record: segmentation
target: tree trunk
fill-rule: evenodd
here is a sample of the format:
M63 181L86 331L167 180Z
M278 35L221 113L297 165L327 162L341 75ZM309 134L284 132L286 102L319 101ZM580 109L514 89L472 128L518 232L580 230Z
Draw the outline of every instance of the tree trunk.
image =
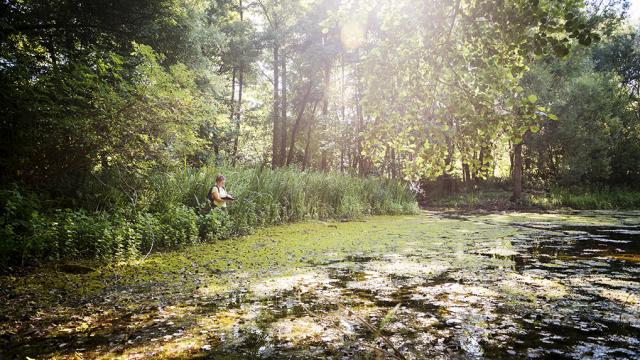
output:
M484 175L483 176L483 171L482 167L484 166L484 147L481 147L479 153L478 158L478 162L479 166L476 170L476 176L475 180L476 184L480 183L480 182Z
M474 168L474 170L472 173L470 170L470 179L474 181L474 182L477 181L477 170L476 172ZM477 158L477 152L474 150L472 157L474 160L474 162Z
M342 123L346 125L346 118L345 95L345 71L344 52L341 55L341 111ZM349 140L348 136L343 136L343 141L341 145L340 166L341 172L344 172L345 168L344 159L346 149L347 163L349 163Z
M514 145L513 163L513 193L510 201L518 201L521 199L522 189L522 143Z
M396 155L394 147L393 149L392 147L390 152L391 162L391 177L392 179L396 179L397 177L397 172ZM364 165L363 167L363 171L361 175L364 175Z
M275 42L273 49L273 108L272 112L273 120L272 154L272 168L278 167L280 163L280 154L279 150L280 142L280 129L279 92L279 45Z
M232 162L232 166L236 165L238 145L240 132L240 128L241 114L242 105L243 83L243 67L241 64L239 70L238 95L238 101L236 110L235 129Z
M356 132L357 136L356 147L356 163L357 171L360 176L364 175L364 166L362 152L361 136L360 134L363 129L364 125L364 120L360 103L360 97L357 90L356 92Z
M232 69L232 88L230 104L230 112L229 119L232 124L234 120L235 108L236 102L235 104L236 82L236 70L235 65ZM220 134L216 134L213 145L214 151L214 164L219 167L220 163Z
M308 126L307 137L305 146L304 157L303 161L302 168L303 171L307 169L307 168L310 164L310 149L312 134L313 127L314 125L313 121L315 117L315 110L317 105L317 101L314 106L314 110L312 112L310 117L310 121Z
M235 95L236 89L235 91L236 79L236 67L234 66L232 70L232 88L231 101L230 118L230 122L233 122L235 113L235 105L236 107L235 99Z
M310 93L312 85L312 82L310 81L307 87L306 91L302 100L301 106L295 122L291 132L291 140L289 148L289 151L286 163L287 166L290 165L293 159L293 155L295 150L295 142L300 123L303 116L304 112Z
M467 184L469 183L471 178L470 175L470 169L469 164L465 163L464 162L462 166L463 170L463 181L466 185Z
M360 176L364 176L365 172L365 167L364 158L362 154L363 150L362 145L361 133L364 129L364 117L361 104L361 95L362 93L360 80L360 73L356 64L355 71L355 76L357 80L355 86L355 92L354 92L356 112L356 120L355 124L356 128L355 130L356 136L355 159L354 159L356 171Z
M550 166L551 177L554 181L558 178L557 162L555 159L553 150L550 146L548 152L549 156L549 160Z
M447 154L445 161L445 166L443 179L444 181L445 190L447 193L451 193L454 191L454 187L453 178L451 173L452 171L454 151L455 149L452 137L448 134L446 134ZM453 131L454 127L453 119L448 115L448 125L450 130Z
M286 153L287 131L287 109L288 111L287 96L286 59L286 55L283 53L281 56L282 63L281 86L282 99L281 120L280 148L279 152L281 158L280 166L284 165L285 157ZM290 163L287 159L287 165Z
M239 68L239 83L238 100L237 107L234 106L235 118L235 129L233 149L232 160L232 166L236 166L238 146L240 131L240 126L242 103L243 81L243 65L241 61ZM240 21L243 22L243 11L242 0L239 0L239 9ZM235 67L234 69L234 79L235 77Z
M510 168L509 175L512 179L513 178L514 168L514 155L513 151L510 151L509 154ZM514 144L511 143L511 141L509 141L509 148L512 149L513 149Z
M321 159L320 170L324 172L325 171L327 170L327 157L326 150L322 150L321 155Z
M328 92L330 82L331 72L331 63L327 60L324 66L324 86L323 105L322 110L323 120L326 121L328 114L328 102L329 104L328 98L329 90ZM325 172L328 168L327 157L327 150L323 148L321 155L321 170Z
M215 166L219 166L220 164L219 154L220 150L219 147L219 143L216 138L216 140L213 146L214 148L214 162Z

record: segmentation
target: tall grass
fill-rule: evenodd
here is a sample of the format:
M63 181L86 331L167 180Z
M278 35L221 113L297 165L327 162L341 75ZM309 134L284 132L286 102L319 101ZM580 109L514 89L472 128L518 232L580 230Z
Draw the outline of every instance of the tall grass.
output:
M436 207L463 208L506 209L512 208L527 209L555 209L568 208L578 210L617 210L640 209L640 191L626 188L607 188L601 189L584 187L571 189L565 188L555 188L548 191L534 191L524 194L521 203L515 204L510 201L512 193L504 190L484 189L446 194L442 193L428 194L423 201L426 205Z
M403 183L373 177L361 178L332 173L304 172L293 169L241 168L223 168L205 167L198 169L187 167L173 172L157 172L145 177L131 177L125 180L120 176L87 183L80 193L89 194L74 203L82 203L81 207L63 209L48 207L35 196L16 188L0 191L0 201L6 210L0 217L0 267L18 263L26 264L41 260L59 260L67 258L99 259L105 261L132 258L145 254L152 249L174 248L185 245L246 234L257 228L281 223L311 219L351 218L369 214L396 214L417 212L417 204L414 196ZM238 199L228 206L228 212L210 209L206 196L217 174L224 174L227 180L226 189ZM50 202L50 204L71 203L67 200Z
M549 193L542 195L530 195L529 200L532 205L548 209L555 208L570 208L578 210L587 209L640 209L640 191L636 191L625 189L584 189L576 190L559 188L553 190Z

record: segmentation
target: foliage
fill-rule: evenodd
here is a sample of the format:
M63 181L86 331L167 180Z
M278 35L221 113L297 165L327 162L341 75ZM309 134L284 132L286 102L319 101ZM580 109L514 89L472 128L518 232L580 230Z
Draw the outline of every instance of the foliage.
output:
M542 102L549 104L551 111L559 116L559 121L543 122L541 132L528 136L525 151L525 170L533 186L540 185L548 187L554 185L566 186L613 183L633 185L640 171L637 130L640 123L637 113L633 84L626 85L625 75L611 70L616 63L604 64L603 52L616 51L621 46L615 38L608 42L604 43L593 49L574 52L566 62L549 59L543 59L535 64L525 79L525 86L539 94ZM628 43L627 51L640 53Z
M526 182L532 187L614 184L634 185L640 177L639 56L637 31L623 24L625 1L526 1L522 0L337 2L333 1L145 0L113 4L109 1L27 0L0 4L0 157L0 187L2 191L2 263L19 263L75 257L111 260L130 258L152 251L248 233L259 227L291 221L414 212L416 204L406 182L442 181L448 193L461 179L465 188L486 185L495 176L510 177L522 149ZM210 212L204 197L217 171L228 174L230 190L240 197L226 213Z
M193 160L225 123L221 116L219 76L211 71L211 64L186 49L184 40L196 36L193 32L205 18L204 2L144 1L116 6L103 2L70 3L63 0L51 2L28 1L4 5L1 37L0 94L2 114L0 150L5 155L0 162L3 183L18 181L42 189L54 190L69 195L87 177L98 176L105 172L140 172ZM218 45L209 43L207 48L202 44L204 50L214 50ZM213 27L200 30L210 35ZM201 133L204 126L211 131Z
M312 172L301 172L291 169L283 170L204 167L200 169L186 168L180 171L155 173L146 183L130 183L136 186L135 203L104 203L100 212L83 209L51 209L34 194L15 188L2 191L2 207L6 209L0 221L2 239L0 243L1 265L30 264L38 260L96 259L108 262L139 257L153 250L168 249L250 233L257 228L286 222L312 219L351 218L367 214L391 214L414 213L417 209L414 197L404 185L395 181L376 178L355 178L350 176ZM217 209L211 210L206 200L207 189L212 185L217 172L223 172L228 180L228 190L239 199L229 206L228 214Z
M624 0L593 1L388 1L377 2L193 0L142 1L115 5L106 2L57 0L50 2L27 1L3 4L0 61L0 109L6 117L0 125L0 150L7 155L0 162L2 184L16 182L85 202L87 194L77 194L75 189L97 178L110 185L115 176L138 184L157 171L173 171L186 163L197 167L210 161L254 166L269 163L363 175L377 175L414 181L461 177L466 182L512 172L499 168L498 159L510 157L510 148L524 143L525 159L531 161L542 148L542 156L564 158L550 178L560 182L624 181L624 177L637 177L640 166L621 152L638 147L637 116L631 116L638 105L637 36L621 22L625 8ZM593 118L580 115L590 113L592 108L566 108L567 101L588 104L579 89L551 92L530 82L531 77L558 88L558 78L545 77L542 63L580 63L583 56L591 57L591 64L562 75L567 85L583 75L583 90L590 86L589 97L600 96L623 84L616 97L605 96ZM564 154L555 147L536 147L535 138L549 138L552 143L572 128L585 134L596 128L600 151L578 146ZM127 203L136 199L136 187L118 182ZM538 181L552 170L533 171L525 168L526 176ZM553 122L567 119L567 126L554 136ZM601 165L590 160L606 152ZM594 49L591 55L583 50L588 46Z
M367 89L365 100L366 109L376 119L366 134L367 151L378 165L386 162L390 149L399 157L404 176L415 180L452 174L455 156L475 174L486 175L493 160L491 151L498 138L505 136L518 145L526 133L538 131L540 122L548 116L546 108L539 105L537 96L520 86L520 80L527 70L527 63L534 53L550 53L556 56L566 56L576 36L582 44L598 37L586 24L586 14L578 3L560 5L554 2L505 1L497 3L488 1L469 2L425 2L420 4L409 1L388 3L379 30L382 38L367 58L365 65ZM376 76L383 68L391 73L390 78Z
M510 193L504 189L484 187L479 190L465 190L454 193L435 192L429 194L422 199L421 203L430 208L477 210L504 210L508 209L519 210L564 210L568 209L579 210L631 210L640 208L640 191L631 188L619 187L614 188L578 187L571 188L563 187L555 187L547 191L533 191L526 193L522 200L519 204L513 204L509 200Z
M611 189L584 188L580 189L565 189L559 188L551 191L551 193L544 195L531 195L528 201L533 205L546 209L553 208L592 209L638 209L640 206L640 192L636 190L624 189L625 188Z

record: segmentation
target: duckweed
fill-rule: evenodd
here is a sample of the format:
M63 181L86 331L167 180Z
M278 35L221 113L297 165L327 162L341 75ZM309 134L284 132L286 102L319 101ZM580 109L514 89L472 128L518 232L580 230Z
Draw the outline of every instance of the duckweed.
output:
M308 222L267 228L244 237L191 246L178 251L154 254L143 260L127 261L107 266L94 265L95 271L84 274L66 274L50 268L2 278L0 341L1 354L10 357L53 358L249 358L372 358L399 354L408 359L430 357L500 358L538 356L590 357L597 353L605 357L627 358L640 356L639 268L636 260L640 253L640 229L634 213L527 214L523 213L455 214L423 212L416 216L374 216L351 222Z

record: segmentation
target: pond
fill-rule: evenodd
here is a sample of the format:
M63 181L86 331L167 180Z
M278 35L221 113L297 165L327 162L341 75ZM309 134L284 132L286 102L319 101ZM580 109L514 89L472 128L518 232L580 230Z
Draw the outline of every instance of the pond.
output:
M640 358L640 212L590 212L566 213L504 213L470 214L424 212L414 216L380 216L349 222L311 222L268 228L250 236L154 255L144 261L121 264L85 274L66 274L46 269L39 273L4 278L2 321L0 344L8 357L163 358L407 358L477 359L491 358Z

